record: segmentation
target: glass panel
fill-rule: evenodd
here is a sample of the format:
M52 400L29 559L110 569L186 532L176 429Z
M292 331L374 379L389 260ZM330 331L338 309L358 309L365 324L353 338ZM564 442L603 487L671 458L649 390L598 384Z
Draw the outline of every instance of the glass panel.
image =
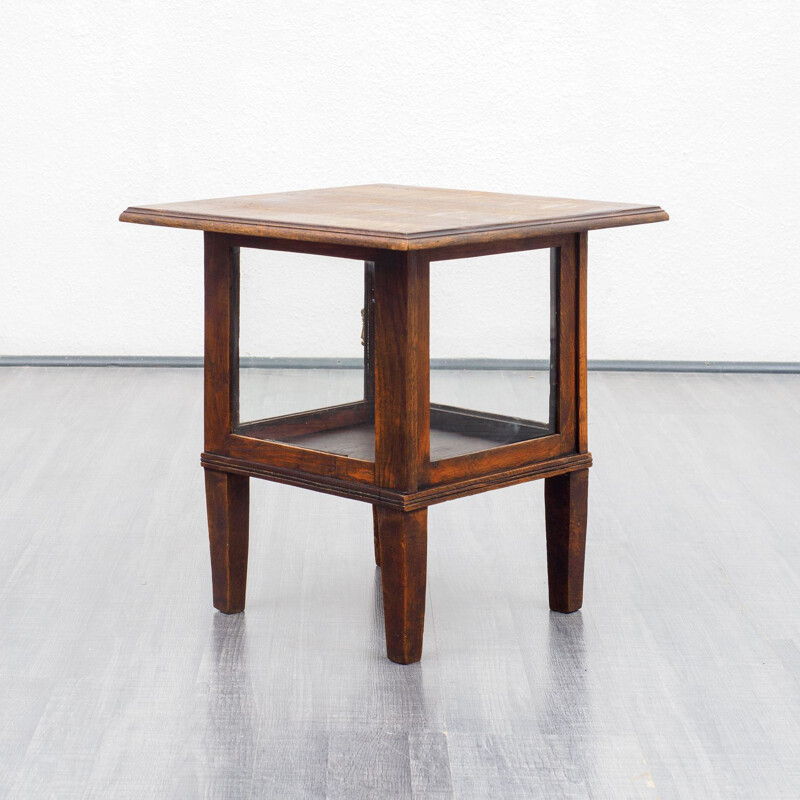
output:
M301 446L372 460L373 441L366 430L368 417L364 400L364 381L361 310L364 305L364 263L359 261L243 248L240 253L239 421L238 434L295 444Z
M556 429L556 386L551 387L551 280L550 249L431 263L431 457L433 461L553 434Z

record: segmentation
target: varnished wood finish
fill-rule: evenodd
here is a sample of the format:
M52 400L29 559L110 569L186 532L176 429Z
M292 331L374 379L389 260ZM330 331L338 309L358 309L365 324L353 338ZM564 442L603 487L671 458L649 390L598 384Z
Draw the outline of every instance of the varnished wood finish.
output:
M553 250L554 265L551 270L557 286L557 352L558 374L557 378L558 394L558 412L557 429L561 437L565 448L571 451L574 447L576 435L576 357L575 352L576 330L576 265L574 237L569 237L562 246Z
M250 447L261 447L253 441L267 441L276 452L282 445L287 447L281 454L285 460L301 458L298 448L318 452L317 462L331 464L343 474L354 475L357 467L365 480L372 480L372 471L368 466L362 471L364 465L375 461L375 426L369 419L369 409L365 403L360 402L238 425L226 444L229 449L240 444L243 438L248 438ZM467 461L450 462L469 454L475 469L483 469L478 454L492 452L491 467L515 466L528 459L546 457L564 450L560 437L548 431L543 423L449 407L431 406L430 447L431 459L430 482L436 483L442 474L449 474ZM326 455L339 457L339 461L326 459ZM513 444L522 445L516 448L508 448Z
M213 605L219 610L228 614L240 612L245 609L249 532L249 478L238 474L222 472L206 468L205 473L206 493L213 590Z
M455 407L431 402L431 427L443 431L452 431L471 436L486 438L504 444L546 436L552 433L548 424L527 419Z
M339 243L329 243L310 240L284 239L271 237L230 234L231 244L236 247L269 250L279 252L289 252L363 261L368 262L375 259L381 253L381 248L356 244L350 245Z
M120 217L122 221L196 229L241 235L267 236L271 238L374 247L390 250L414 250L542 236L666 220L669 216L659 207L646 205L380 184L312 190L129 207Z
M575 235L577 268L576 273L576 302L577 306L576 317L576 339L575 343L577 384L576 389L577 411L576 446L577 451L583 453L588 452L588 417L587 406L588 402L587 347L587 260L588 236L586 231Z
M415 253L387 253L376 260L374 268L374 318L371 333L374 343L374 391L375 481L380 488L412 493L428 482L430 461L429 330L429 264L426 258ZM427 509L405 512L379 506L374 514L378 543L376 559L380 564L383 587L385 632L388 658L398 663L407 664L420 660L422 649L426 583Z
M560 396L560 362L559 358L560 304L560 249L563 245L563 241L550 250L550 327L549 410L549 422L559 431L559 417L561 401Z
M201 458L206 477L215 607L228 613L244 609L247 559L248 480L251 476L372 503L375 563L381 568L387 652L391 660L410 664L421 657L426 587L427 509L429 505L531 480L545 478L547 546L551 609L574 612L582 603L589 455L587 415L587 230L660 221L668 215L657 206L461 191L383 184L134 207L121 214L122 221L205 230L205 450ZM364 399L355 403L240 423L238 417L239 250L242 246L363 260L364 266ZM429 279L431 262L542 248L551 248L551 339L549 420L540 421L429 403Z
M501 254L558 247L564 240L564 236L556 234L550 235L539 235L518 238L495 238L484 242L478 241L452 245L444 245L427 249L426 254L431 262L446 260L455 260L465 258L473 258Z
M301 436L323 432L345 427L359 425L370 420L372 410L364 400L350 403L286 415L241 423L234 428L236 434L253 438L290 441Z
M367 406L369 417L373 423L372 440L374 461L374 441L375 375L375 265L373 261L366 261L364 267L364 306L362 312L363 316L364 378L364 401ZM381 563L380 551L379 522L380 516L378 507L373 505L373 539L375 563L379 568Z
M429 354L429 264L425 258L415 253L403 254L387 253L376 262L374 291L375 301L375 451L376 481L379 486L409 492L415 491L428 480L430 443Z
M231 245L228 237L207 232L204 236L205 250L205 366L204 370L205 446L207 450L222 449L236 424L238 413L238 333L239 289L239 250ZM214 606L225 613L243 612L245 606L249 526L249 479L243 476L206 469L205 476Z
M379 506L374 505L372 506L373 518L373 538L375 562L376 566L380 567L381 563L380 542L379 529L378 529L380 517L380 510Z
M571 471L590 467L592 462L591 454L577 454L538 461L514 468L505 468L492 473L483 472L475 477L454 477L439 485L433 485L412 493L406 493L380 487L368 482L361 482L335 476L303 471L293 467L266 466L263 461L208 453L202 453L201 464L206 467L251 476L395 509L410 511L450 500Z
M396 663L407 664L419 661L422 653L426 588L427 540L427 508L412 512L404 512L378 507L377 512L377 525L379 536L385 631L388 658Z
M486 447L463 455L456 455L431 463L430 482L432 486L444 486L463 478L477 478L486 477L501 472L509 472L519 467L552 459L566 454L562 439L558 434L535 439L507 444L496 444L490 449Z
M363 325L364 368L364 401L367 405L369 412L369 418L374 420L375 379L374 375L375 365L374 349L375 311L375 262L365 262L364 269L364 290Z
M238 367L239 286L240 282L239 250L231 245L227 237L207 232L204 236L205 252L205 326L204 387L205 409L205 448L210 451L222 448L228 435L237 424L239 396Z
M238 459L264 463L281 469L294 470L311 474L370 484L375 484L375 464L371 461L305 447L300 444L266 440L234 434L227 437L224 445L216 453Z
M588 491L588 470L581 470L545 479L545 503L549 597L551 610L564 613L571 613L581 608L583 601L583 591Z

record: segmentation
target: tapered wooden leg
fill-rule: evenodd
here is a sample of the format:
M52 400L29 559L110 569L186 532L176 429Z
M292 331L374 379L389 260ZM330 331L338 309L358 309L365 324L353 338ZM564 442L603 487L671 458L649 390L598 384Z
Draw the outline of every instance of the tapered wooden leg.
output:
M583 600L583 590L588 488L588 470L580 470L545 480L545 499L547 555L550 609L568 614L581 608Z
M387 653L388 658L396 663L407 664L419 661L422 654L426 585L427 539L427 509L411 512L405 512L376 507L376 518L380 519L378 525L380 544L381 570Z
M379 531L379 521L380 517L379 512L379 507L373 505L373 520L374 542L374 553L376 566L381 567L381 555Z
M245 607L249 532L249 477L206 469L205 474L208 523L209 531L214 607L228 615L243 611Z

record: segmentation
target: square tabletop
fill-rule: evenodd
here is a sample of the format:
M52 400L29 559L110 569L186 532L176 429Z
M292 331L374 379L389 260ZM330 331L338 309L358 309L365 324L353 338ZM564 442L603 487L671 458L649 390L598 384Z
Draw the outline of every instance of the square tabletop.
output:
M609 202L385 184L353 186L136 206L129 207L120 217L122 221L254 236L406 250L582 231L667 220L669 215L658 206L632 203Z

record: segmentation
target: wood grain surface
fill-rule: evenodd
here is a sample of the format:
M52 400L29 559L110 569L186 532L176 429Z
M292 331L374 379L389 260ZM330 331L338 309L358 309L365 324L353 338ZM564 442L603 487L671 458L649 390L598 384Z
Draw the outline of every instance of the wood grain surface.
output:
M597 201L383 184L372 184L259 195L131 206L119 216L122 221L263 237L399 250L420 249L505 240L661 221L669 217L658 205Z
M550 608L555 612L572 613L580 609L583 603L583 594L588 495L588 470L580 470L545 479L545 506Z
M211 560L213 603L215 608L227 614L239 613L245 609L249 537L249 477L206 469L205 474L207 514Z

